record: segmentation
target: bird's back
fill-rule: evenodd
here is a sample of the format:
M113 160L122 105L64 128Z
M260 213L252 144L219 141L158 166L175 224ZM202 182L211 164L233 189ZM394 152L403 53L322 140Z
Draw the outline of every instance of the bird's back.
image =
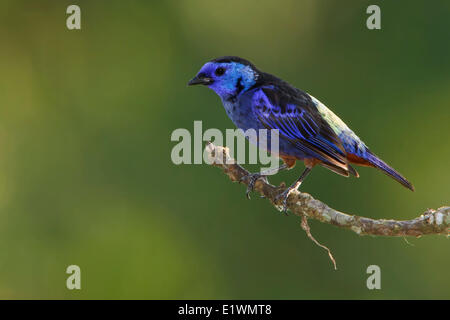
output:
M363 156L366 151L367 153L368 148L364 142L333 112L317 99L310 95L313 102L318 111L326 122L329 124L332 129L340 139L344 148L347 153Z
M414 190L413 186L410 182L394 169L373 153L359 137L335 114L322 103L311 95L311 97L318 110L322 116L329 124L338 136L347 154L347 160L351 163L363 166L375 167L394 179L410 190Z

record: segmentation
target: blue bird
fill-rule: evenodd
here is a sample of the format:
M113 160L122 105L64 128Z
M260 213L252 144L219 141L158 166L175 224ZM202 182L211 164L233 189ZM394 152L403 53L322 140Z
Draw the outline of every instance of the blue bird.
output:
M278 156L285 162L277 170L292 169L297 160L303 160L306 168L298 179L279 196L285 212L287 199L292 191L297 189L315 165L320 165L336 173L347 177L351 175L359 178L358 173L350 164L377 168L400 183L407 188L414 191L414 186L400 174L369 150L364 142L337 116L316 98L292 86L286 82L270 74L258 70L251 62L236 56L225 56L207 62L193 79L189 81L187 85L204 85L212 89L221 99L224 107L229 117L237 127L245 131L249 129L277 129L279 133L279 151ZM268 175L264 173L253 173L248 176L249 181L247 197L257 180Z

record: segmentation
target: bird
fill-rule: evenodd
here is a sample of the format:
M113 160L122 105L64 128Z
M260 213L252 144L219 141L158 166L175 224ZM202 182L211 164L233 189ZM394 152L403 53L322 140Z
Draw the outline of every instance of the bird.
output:
M353 165L377 168L413 192L415 188L407 179L372 152L360 138L334 113L315 97L293 86L287 82L271 74L261 71L251 62L237 56L224 56L207 61L195 76L188 82L188 86L203 85L213 90L221 99L227 115L238 128L243 130L254 129L259 133L259 129L273 129L278 130L279 140L279 148L277 156L284 162L276 171L294 168L297 161L304 161L305 168L299 178L290 186L277 196L276 201L281 201L283 212L287 212L287 200L290 194L299 187L315 166L319 165L345 177L353 176L360 177ZM258 179L267 179L268 173L250 173L245 178L249 181L246 193L248 197Z

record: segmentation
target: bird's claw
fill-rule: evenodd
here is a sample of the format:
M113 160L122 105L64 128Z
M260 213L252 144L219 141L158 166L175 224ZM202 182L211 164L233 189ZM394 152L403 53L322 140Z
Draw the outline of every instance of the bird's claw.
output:
M279 194L279 195L275 197L275 201L277 204L280 200L282 204L282 211L285 215L289 215L287 213L287 200L289 196L292 191L292 189L288 188L283 192Z
M268 182L266 176L264 176L258 173L251 173L243 177L239 180L239 184L240 183L243 181L248 179L248 184L246 192L246 196L249 200L250 198L250 192L252 192L255 184L258 179L262 179L266 182Z

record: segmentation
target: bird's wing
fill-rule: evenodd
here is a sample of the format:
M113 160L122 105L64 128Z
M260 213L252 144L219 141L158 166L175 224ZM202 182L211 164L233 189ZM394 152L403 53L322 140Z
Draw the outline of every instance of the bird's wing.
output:
M348 172L348 162L346 157L346 153L339 138L329 125L322 117L308 95L299 90L292 88L288 90L271 85L258 88L254 92L252 98L252 105L253 111L262 124L268 129L279 129L280 138L288 139L294 146L310 156L318 159L327 164L341 168Z

